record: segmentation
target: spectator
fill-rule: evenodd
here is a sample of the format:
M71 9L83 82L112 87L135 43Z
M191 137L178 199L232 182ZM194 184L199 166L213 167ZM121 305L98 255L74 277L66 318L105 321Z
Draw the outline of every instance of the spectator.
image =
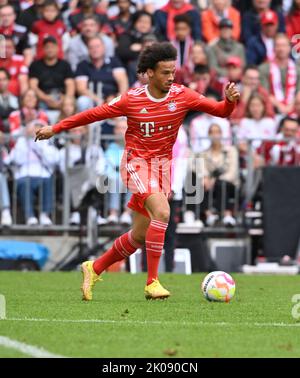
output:
M233 214L235 199L235 192L239 184L238 167L238 153L235 146L225 146L222 142L222 128L216 123L212 123L208 133L211 140L211 147L207 150L200 154L195 154L195 163L204 162L204 167L201 173L204 177L204 199L202 204L206 217L206 222L208 226L213 226L220 216L223 216L222 223L226 226L236 226L236 221ZM196 172L200 172L197 168Z
M103 98L108 96L110 94L123 94L128 88L128 81L126 73L120 62L115 58L109 59L105 59L104 52L104 44L100 36L89 39L88 48L90 61L84 61L79 64L76 71L76 81L77 91L80 96L77 103L78 109L80 112L95 105L103 104Z
M48 226L53 223L49 217L53 209L53 185L52 180L54 169L58 161L58 154L56 148L50 145L48 139L38 144L34 142L36 131L40 124L34 121L26 125L26 131L25 136L19 137L16 144L5 161L8 164L14 164L14 178L16 181L18 199L20 202L24 213L26 224L30 226L37 225L38 221L34 209L34 196L40 194L41 196L41 211L39 215L39 221L41 225Z
M187 86L193 90L194 90L206 96L212 96L218 100L219 100L220 95L219 94L212 86L215 80L208 66L206 65L199 65L201 64L194 66L193 74L190 78L188 83Z
M60 121L72 115L76 114L76 102L74 97L64 96L61 106L60 113L58 120L59 121Z
M265 102L266 108L266 116L272 119L275 115L273 106L269 98L269 94L265 88L260 84L260 75L259 70L255 65L250 65L245 68L242 78L240 90L241 95L238 103L235 109L231 115L230 119L233 124L239 124L241 119L245 117L246 109L247 104L249 99L252 95L256 93L263 97Z
M62 102L60 110L60 113L57 119L58 122L68 117L73 115L77 113L76 101L75 97L64 96ZM60 149L65 146L65 140L64 135L63 135L53 141L55 142L54 143L57 148Z
M21 1L19 0L1 0L0 2L0 6L7 5L11 5L13 6L16 13L16 14L20 14L19 13L22 8L21 3L22 5L22 0Z
M85 16L89 16L94 15L97 19L99 23L99 24L104 26L108 24L108 20L107 17L102 11L98 10L98 6L94 5L94 1L92 0L80 0L80 2L76 10L71 13L69 17L69 20L71 28L73 32L73 33L80 32L81 26L81 24Z
M152 16L148 13L144 11L139 11L132 16L131 23L130 31L121 35L118 41L118 46L116 52L119 57L126 68L129 80L130 87L136 80L136 68L138 57L142 49L143 38L152 32L153 27L152 20Z
M252 7L252 1L254 0L233 0L232 3L233 6L242 14L250 8Z
M103 40L105 47L105 58L111 58L114 54L114 50L115 50L113 41L110 37L105 34L100 32L101 27L96 16L92 15L90 16L85 16L82 22L80 33L72 37L69 44L66 54L67 60L71 65L73 71L75 71L79 63L85 60L88 60L89 56L87 44L90 39L98 35L100 35Z
M250 64L260 65L262 63L266 60L271 61L274 59L274 39L277 33L278 29L278 17L276 12L271 10L264 12L261 16L261 33L257 35L250 38L247 44L246 52L247 56L247 63Z
M117 40L118 40L121 35L130 31L132 11L131 9L133 2L130 0L117 0L116 2L118 9L118 13L114 16L110 18L110 24L114 35Z
M300 34L300 0L293 0L293 3L286 17L286 32L293 45L297 44L299 41L299 37L293 37Z
M227 61L225 65L225 72L226 72L224 77L221 77L215 76L215 80L213 85L212 86L219 94L221 97L224 92L225 86L228 81L231 82L235 82L239 88L241 84L241 82L243 71L243 63L240 57L236 56L232 56L227 59Z
M283 10L285 14L286 13L288 12L291 6L293 0L271 0L271 7L273 10L277 10L275 9ZM233 0L233 6L238 9L241 13L243 13L251 8L253 0Z
M177 50L178 54L176 66L177 71L184 69L190 65L191 57L191 53L194 42L191 35L191 22L189 16L185 14L175 16L174 20L175 28L175 38L171 42Z
M223 77L226 75L226 70L225 66L229 57L232 56L236 56L240 58L244 66L245 64L245 50L243 45L233 39L233 22L229 19L225 18L220 20L219 27L220 31L219 38L213 43L208 47L209 66L216 72L218 76Z
M60 113L57 119L58 122L72 115L76 114L77 109L76 105L76 101L75 97L72 97L64 96L62 102L61 106ZM55 142L54 143L57 148L60 149L65 146L65 139L63 135L53 141Z
M28 43L28 32L27 28L23 26L16 23L16 14L14 9L12 5L4 5L0 7L0 35L7 37L9 36L12 37L18 54L23 54L25 58L26 63L29 64L32 58L32 53L30 47Z
M19 96L25 92L28 88L28 68L26 64L25 65L25 60L23 56L15 53L15 46L12 37L5 37L5 58L0 58L0 67L4 68L8 71L10 75L9 86L9 90L14 96Z
M187 86L191 83L191 80L194 80L195 68L197 66L207 66L208 62L208 59L205 44L201 41L197 41L193 43L191 48L190 57L188 64L182 67L181 70L176 72L176 82L181 83ZM203 93L205 92L200 92Z
M235 82L236 84L240 84L243 72L243 63L239 56L234 56L230 57L229 57L226 63L226 76L229 82Z
M63 46L63 42L62 40L63 36L66 31L66 27L62 20L59 18L60 12L59 6L55 0L47 0L42 4L41 15L41 19L34 22L31 28L31 32L38 36L38 40L37 44L36 49L35 59L43 59L44 55L43 43L44 39L50 36L54 37L56 39L59 49L58 56L59 60L64 58Z
M260 20L261 14L271 9L270 8L271 0L252 0L252 6L249 10L245 12L242 18L242 38L243 42L247 45L251 37L259 35L261 31L261 22ZM285 21L283 13L280 11L276 11L278 17L279 23L278 32L285 32Z
M205 45L203 42L199 41L195 41L192 47L191 56L192 65L194 66L197 65L206 65L208 62L208 60Z
M42 6L45 1L46 0L33 0L33 5L28 8L20 13L19 15L18 22L19 24L25 26L28 31L31 27L34 23L36 21L41 17Z
M4 139L4 135L0 130L0 199L1 221L1 225L4 226L11 226L12 224L12 220L10 208L10 199L7 180L5 172L4 164L3 160L5 155Z
M191 20L192 36L193 40L201 40L202 36L201 27L201 18L198 12L192 5L185 2L185 0L169 0L168 4L155 11L154 16L154 22L157 35L164 40L173 40L175 37L175 30L174 17L180 14L188 14Z
M169 0L135 0L135 1L137 8L141 10L142 9L152 14L157 10L167 5L167 4Z
M58 45L56 39L50 36L43 40L44 58L36 61L32 63L29 69L30 87L35 90L43 108L46 109L60 109L62 101L64 95L72 97L75 95L75 88L72 70L69 64L64 60L60 60L58 57Z
M241 31L240 29L241 25L240 14L235 8L230 5L232 1L228 0L211 0L211 7L208 9L202 12L202 18L203 36L205 40L209 43L215 42L220 36L220 27L219 29L220 21L224 18L229 19L232 24L232 38L235 40L239 40Z
M107 2L109 3L107 4L103 3L103 7L106 7L105 12L109 18L109 20L116 19L117 19L120 14L121 10L118 3L118 0L111 0ZM141 10L145 10L143 5L144 1L145 0L129 0L129 5L125 4L125 0L124 1L123 3L121 0L121 8L125 10L129 7L129 10L130 14L134 14L136 11Z
M297 120L287 117L286 117L281 124L280 131L277 137L280 140L271 148L270 152L271 164L281 166L294 166L299 165L300 161L300 145L298 137L299 137L299 125Z
M291 49L289 38L284 34L280 33L275 36L275 43L274 47L275 57L274 61L265 63L260 66L261 83L270 94L271 92L270 98L273 105L278 113L284 115L289 114L292 110L296 93L300 90L300 69L290 57Z
M124 142L127 126L127 122L126 118L118 118L115 123L114 130L114 134L116 138L114 142L110 143L105 153L107 165L106 173L108 178L109 186L111 189L109 195L109 215L107 219L108 223L118 223L130 225L132 223L130 210L127 207L131 194L123 185L120 174L120 168L121 160L124 150ZM123 210L119 220L118 218L121 211L121 195L124 191L125 188L125 194Z
M258 154L263 157L263 165L293 166L299 165L300 161L300 154L299 131L299 125L298 120L290 117L286 117L282 119L280 125L279 132L276 136L277 141L265 141L262 145L258 150Z
M249 99L247 104L246 111L246 118L243 118L238 129L238 139L244 144L246 140L250 140L252 145L255 149L259 147L264 139L271 139L275 136L276 132L276 123L274 119L266 117L266 104L264 98L258 94L253 94Z
M9 117L10 134L12 137L16 137L22 135L24 136L24 130L26 129L26 125L31 122L36 121L44 125L48 125L48 119L47 114L43 111L38 109L38 99L36 94L34 90L29 89L21 96L20 106L20 110L17 110L11 113Z
M8 89L10 76L7 70L3 68L0 68L0 131L7 133L9 132L9 126L8 117L14 110L18 108L18 99L14 95L10 93Z

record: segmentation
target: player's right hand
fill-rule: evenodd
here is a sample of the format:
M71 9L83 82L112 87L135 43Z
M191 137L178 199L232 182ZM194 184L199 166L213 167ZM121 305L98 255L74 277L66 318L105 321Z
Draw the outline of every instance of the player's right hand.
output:
M53 130L52 126L45 126L43 127L38 129L36 133L35 141L48 139L52 137L55 134Z
M230 82L226 85L225 90L225 94L227 99L231 102L235 102L239 100L240 96L240 94L237 88L237 87L234 82Z

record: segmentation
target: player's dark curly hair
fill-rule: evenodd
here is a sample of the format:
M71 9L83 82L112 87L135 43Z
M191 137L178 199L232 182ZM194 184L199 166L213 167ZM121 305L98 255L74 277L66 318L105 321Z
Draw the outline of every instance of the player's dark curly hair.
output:
M163 42L161 43L154 43L148 47L140 54L137 67L137 73L142 73L140 74L146 73L147 69L155 69L158 62L165 61L172 61L177 59L177 51L175 47L171 43L167 42Z

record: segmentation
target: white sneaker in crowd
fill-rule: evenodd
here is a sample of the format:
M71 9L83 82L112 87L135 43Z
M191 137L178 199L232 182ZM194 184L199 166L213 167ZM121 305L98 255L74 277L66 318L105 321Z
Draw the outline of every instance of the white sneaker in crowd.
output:
M117 215L116 214L112 214L108 216L107 221L109 223L118 223L119 220Z
M76 212L72 212L70 218L70 224L73 225L78 225L80 224L81 216L80 218L80 214L77 210Z
M209 214L206 219L206 222L207 226L211 227L214 226L219 218L220 217L216 214Z
M1 218L1 222L2 226L11 226L12 224L12 217L9 209L3 209L2 211Z
M97 217L97 225L102 225L107 224L107 219L102 217L103 216L99 215Z
M193 211L189 210L184 213L184 223L189 224L193 224L195 221L195 213Z
M29 217L27 220L26 224L29 226L37 225L38 223L38 219L35 217Z
M41 225L44 226L51 226L52 224L52 222L48 215L45 213L41 213L39 219Z
M121 214L120 218L120 222L121 224L130 225L132 224L132 218L129 212L125 211Z
M234 217L230 215L225 215L227 216L224 216L223 220L223 224L228 227L232 227L236 226L237 223L235 218Z

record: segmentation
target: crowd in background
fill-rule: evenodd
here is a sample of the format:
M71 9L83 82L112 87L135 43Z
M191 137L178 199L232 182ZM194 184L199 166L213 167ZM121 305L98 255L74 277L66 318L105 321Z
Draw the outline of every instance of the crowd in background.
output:
M69 132L68 153L64 136L55 141L33 142L36 128L51 124L75 113L104 103L125 92L131 87L137 87L147 82L147 78L136 75L137 60L141 51L153 42L168 40L177 48L176 82L187 86L206 96L219 100L223 98L224 87L228 81L235 81L241 93L241 98L235 110L228 120L199 113L189 115L181 131L175 148L179 156L203 157L204 161L204 182L205 196L203 204L204 221L212 227L220 216L222 202L222 222L233 227L236 223L232 200L235 192L240 189L242 178L240 172L246 165L250 154L256 169L267 165L298 165L300 152L298 143L300 112L300 0L190 0L99 0L31 0L18 1L0 0L0 196L1 224L9 226L14 222L11 211L11 189L7 179L10 173L15 185L18 201L22 207L24 222L28 225L51 225L54 193L53 175L56 170L64 175L66 169L75 171L80 164L93 169L98 175L106 174L110 181L121 187L118 172L126 128L126 118L106 120L96 127L97 138L91 138L86 127ZM110 194L106 217L99 210L98 223L131 223L130 213L125 205L129 194L121 201L119 194ZM71 223L80 224L79 201L73 196L71 200ZM174 176L173 201L182 200L182 186ZM39 215L35 209L35 197L43 188ZM185 220L195 217L192 209L186 211ZM193 164L188 169L197 171ZM96 146L91 139L100 141ZM221 198L225 188L225 201Z

